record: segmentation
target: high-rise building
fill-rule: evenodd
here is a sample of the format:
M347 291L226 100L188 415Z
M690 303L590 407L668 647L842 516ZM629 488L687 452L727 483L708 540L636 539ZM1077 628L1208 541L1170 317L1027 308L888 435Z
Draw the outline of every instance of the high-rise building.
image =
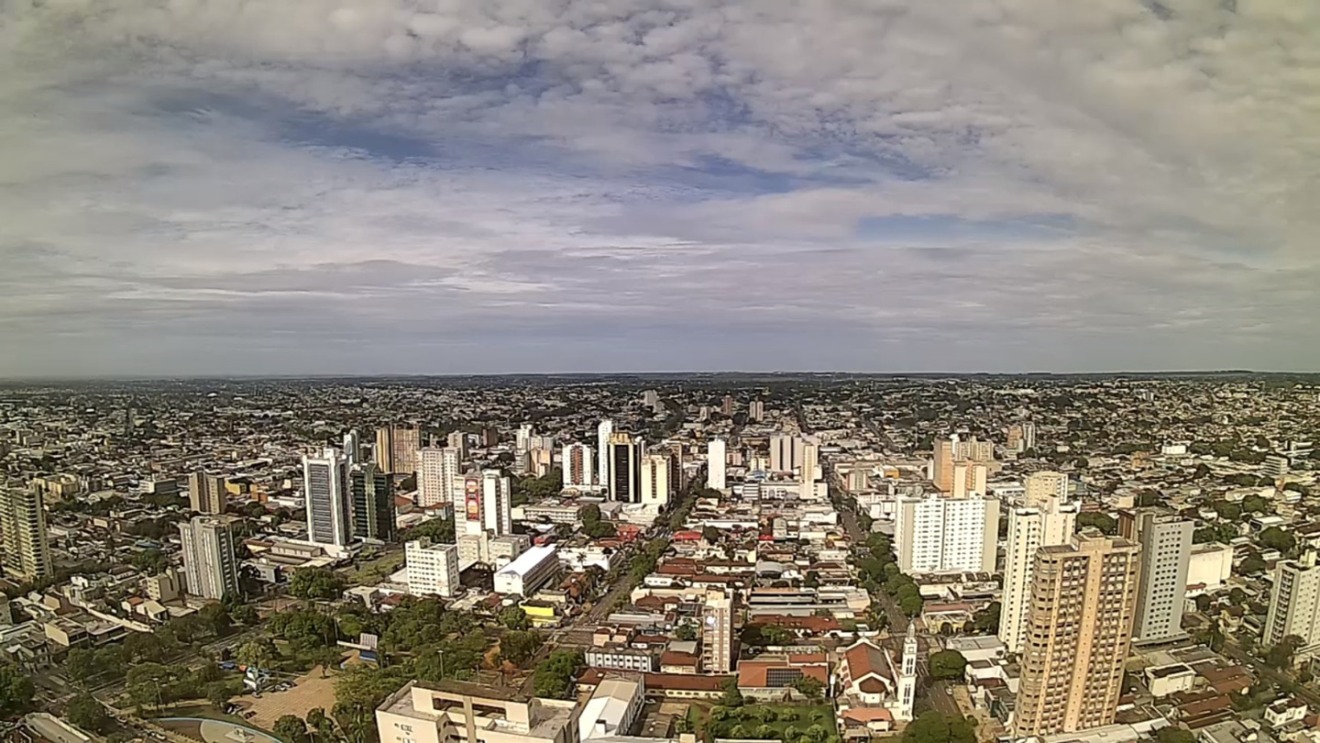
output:
M988 472L988 468L984 465L967 462L955 464L953 473L952 494L954 498L966 498L973 494L986 495Z
M427 447L419 450L417 457L417 505L423 508L434 508L446 506L452 506L457 510L455 485L462 473L460 468L461 456L457 449L449 447L441 448Z
M446 439L446 447L457 451L460 462L467 458L467 434L460 430L449 433Z
M1080 504L1055 496L1042 499L1033 507L1010 508L1009 513L1000 624L998 635L1009 652L1016 654L1021 652L1030 603L1033 569L1039 548L1069 544L1075 531L1075 522Z
M895 545L900 570L907 574L971 572L995 572L999 511L999 501L994 498L979 496L959 499L936 495L900 498L896 505Z
M3 549L3 565L6 576L18 579L18 582L34 580L54 575L46 529L46 517L41 493L33 488L10 488L0 485L0 545Z
M897 719L906 721L914 719L915 695L915 689L917 677L918 646L915 631L915 622L909 622L904 640L898 684L898 701L897 708L894 712Z
M1104 537L1094 530L1086 530L1067 545L1044 547L1038 551L1033 573L1031 607L1020 661L1022 670L1013 731L1016 737L1043 736L1081 731L1113 724L1122 688L1124 667L1130 648L1135 613L1140 546L1126 539Z
M644 449L642 440L624 432L611 433L608 445L610 478L608 484L609 500L627 503L638 503L641 499L641 462Z
M190 509L200 514L219 514L224 513L227 501L226 484L225 478L208 475L205 471L199 470L189 474L188 482Z
M640 478L640 497L638 501L644 505L662 507L667 506L671 497L670 475L671 471L671 458L663 454L647 454L642 458Z
M566 489L581 489L590 488L595 485L594 472L594 453L592 447L584 444L575 443L563 446L561 457L562 487Z
M362 461L361 452L361 444L358 432L355 430L351 430L344 435L342 442L342 450L350 468Z
M777 472L791 472L802 466L804 441L795 435L787 434L775 434L770 439L770 470Z
M642 401L643 405L654 410L659 403L659 395L657 390L651 389L643 391Z
M343 548L349 544L351 535L349 500L346 463L340 452L333 448L326 448L319 457L303 456L303 469L308 540L312 543L331 548Z
M707 487L717 490L724 490L726 486L726 469L727 457L726 442L719 438L713 438L707 444Z
M702 635L702 660L703 670L708 673L730 673L736 667L736 657L734 651L734 614L733 599L721 590L707 592L705 602Z
M814 482L819 478L819 444L814 440L804 441L801 450L801 461L799 465L800 477L802 488L801 496L808 499L814 497Z
M1011 451L1021 453L1035 448L1036 440L1035 424L1031 422L1023 422L1008 426L1006 433L1006 448Z
M350 473L350 485L352 501L352 514L353 534L357 539L383 542L392 541L396 534L393 481L389 474L379 470L374 464L368 463L353 468Z
M1029 475L1025 481L1025 487L1024 506L1035 507L1054 498L1067 499L1069 494L1069 487L1068 476L1062 473L1050 471L1041 471Z
M953 491L953 472L955 460L954 448L956 443L956 437L948 439L936 439L934 445L931 478L936 487L942 492L948 493Z
M990 441L981 441L974 436L965 440L954 437L954 460L961 462L994 462L994 444Z
M181 540L187 594L219 601L227 596L238 596L241 590L239 579L241 570L235 552L235 540L233 531L234 519L227 516L198 515L190 521L178 524Z
M721 411L724 416L733 416L735 409L735 399L730 395L725 395L722 400Z
M1185 636L1181 624L1186 596L1187 576L1193 540L1193 523L1177 515L1152 509L1120 512L1119 535L1141 546L1136 613L1133 635L1135 641L1148 643L1170 640Z
M756 422L762 422L764 418L764 403L759 400L754 400L749 405L749 409L748 416L749 420Z
M1289 560L1281 561L1276 565L1270 604L1265 625L1262 634L1261 645L1267 647L1276 645L1289 636L1299 637L1303 642L1294 658L1301 659L1315 657L1320 646L1320 568L1315 550L1307 550L1297 561Z
M416 471L417 463L417 453L421 446L421 431L419 427L386 426L376 430L375 462L382 471L392 474L409 475Z
M409 594L415 596L437 595L448 598L455 596L460 588L459 552L457 546L452 544L432 544L429 539L412 540L405 545L406 572Z
M502 536L512 533L510 480L498 470L484 470L480 476L470 475L464 478L464 508L461 518L463 525L462 532L471 535Z
M597 484L607 490L611 487L610 452L609 446L613 431L613 421L606 419L599 423L597 433L597 445L598 465L596 471Z

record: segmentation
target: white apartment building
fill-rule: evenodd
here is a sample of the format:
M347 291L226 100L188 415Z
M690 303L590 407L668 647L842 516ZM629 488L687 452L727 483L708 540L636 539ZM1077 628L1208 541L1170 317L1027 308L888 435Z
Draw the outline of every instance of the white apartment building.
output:
M642 457L640 478L641 484L640 503L645 506L664 507L669 503L671 496L670 473L671 461L668 456L661 454L649 454Z
M726 486L727 445L723 439L715 438L709 441L707 447L707 487L717 490L724 490Z
M1185 635L1181 626L1186 594L1188 569L1193 537L1193 523L1174 514L1148 510L1120 513L1119 532L1123 537L1140 544L1136 613L1133 631L1134 642L1168 641Z
M239 581L240 571L235 552L232 517L222 516L198 515L189 522L178 524L181 540L187 594L218 601L228 595L237 596L241 590Z
M456 505L456 483L461 481L460 452L456 449L448 447L428 447L420 450L417 455L417 505L423 508L432 508Z
M981 496L958 499L940 495L900 499L896 506L895 543L900 570L908 574L967 572L994 572L996 562L999 503L997 499Z
M1298 561L1281 561L1276 565L1270 605L1260 644L1264 647L1273 646L1292 634L1303 639L1303 646L1297 655L1298 659L1314 657L1320 649L1320 569L1315 551L1307 551Z
M459 553L456 544L433 544L427 539L409 541L405 546L406 572L410 595L417 596L433 595L450 598L456 595L460 587Z
M597 455L596 480L598 486L609 489L611 480L610 455L610 440L614 432L613 420L605 419L598 424L597 435Z
M966 498L974 494L979 495L987 495L988 468L984 465L967 462L954 465L953 470L953 484L952 495L956 498Z
M1033 570L1037 553L1043 547L1070 544L1080 504L1055 496L1039 500L1037 506L1010 509L1009 514L999 636L1008 652L1017 654L1022 650L1028 619Z
M770 470L777 472L791 472L802 465L804 441L799 437L788 434L774 434L770 440Z

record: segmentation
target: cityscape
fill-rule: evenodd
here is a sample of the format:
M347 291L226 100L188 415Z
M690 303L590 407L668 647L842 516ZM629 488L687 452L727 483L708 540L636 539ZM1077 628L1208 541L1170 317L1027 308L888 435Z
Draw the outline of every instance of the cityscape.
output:
M1320 529L1314 518L1320 455L1320 380L1300 375L993 376L719 375L220 380L5 385L0 391L0 541L4 593L0 703L11 739L436 743L691 743L709 741L972 743L993 741L1215 743L1320 741Z

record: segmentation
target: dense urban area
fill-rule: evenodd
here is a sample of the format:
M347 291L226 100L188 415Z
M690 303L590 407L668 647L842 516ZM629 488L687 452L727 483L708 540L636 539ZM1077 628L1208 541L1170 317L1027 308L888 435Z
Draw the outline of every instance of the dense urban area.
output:
M1320 527L1319 378L1240 374L1146 377L753 375L168 381L0 386L0 589L0 712L5 740L299 743L642 743L751 740L822 743L888 738L908 743L1320 742Z

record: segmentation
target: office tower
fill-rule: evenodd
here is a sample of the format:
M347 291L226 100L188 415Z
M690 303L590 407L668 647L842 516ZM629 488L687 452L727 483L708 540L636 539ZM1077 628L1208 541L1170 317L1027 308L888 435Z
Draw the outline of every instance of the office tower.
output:
M972 494L985 495L987 486L988 470L986 466L969 462L954 464L953 472L952 495L956 498L966 498Z
M1021 659L1021 680L1017 700L1014 736L1021 737L1071 733L1113 724L1122 688L1124 666L1130 647L1136 601L1140 546L1126 539L1104 537L1094 530L1086 530L1067 545L1044 547L1038 551L1033 573L1031 606Z
M406 573L409 594L415 596L436 595L447 598L455 596L460 587L459 551L457 546L452 544L432 544L429 539L408 541L405 547Z
M532 446L532 440L535 436L532 424L525 423L520 425L515 438L515 445L516 453L521 454L525 454Z
M640 478L640 497L639 502L645 505L661 507L668 505L671 495L670 477L671 471L671 458L663 454L648 454L642 458Z
M1062 473L1050 471L1041 471L1029 475L1025 481L1025 487L1024 506L1035 507L1054 498L1067 499L1069 493L1068 476Z
M726 463L727 459L726 442L722 439L716 438L708 441L707 452L707 487L716 490L724 490L726 486Z
M756 422L762 422L764 418L764 403L759 400L754 400L749 405L749 409L748 416L749 420Z
M730 395L725 395L722 400L721 411L723 415L727 417L733 415L735 410L735 399Z
M353 534L357 539L384 542L392 541L396 534L393 481L389 474L379 470L374 464L368 463L353 468L350 473L350 485L352 501L352 514Z
M442 448L429 447L419 450L417 457L417 505L423 508L432 508L452 506L457 510L455 481L462 475L460 467L461 456L457 449L448 447Z
M409 475L415 473L417 452L421 447L421 432L419 427L408 427L388 426L377 429L376 434L375 462L382 471L390 474Z
M733 647L734 637L733 625L734 617L733 601L722 589L707 592L705 603L702 631L702 657L703 671L710 673L729 673L736 667L736 658Z
M598 465L596 470L597 484L608 490L611 486L610 453L609 445L613 432L613 421L606 419L599 422L597 434L597 447Z
M628 503L640 503L641 485L641 464L643 449L642 440L624 432L611 433L608 445L610 478L608 484L608 494L610 500Z
M467 458L467 435L462 431L455 431L448 434L446 441L446 447L453 449L457 452L460 462Z
M948 493L953 491L953 471L955 460L954 448L957 438L955 436L949 439L936 439L934 443L933 460L931 478L937 488L942 492Z
M182 546L186 588L188 594L212 600L221 600L227 595L238 596L241 590L239 581L240 569L235 552L235 541L233 530L234 519L227 516L198 515L190 521L178 524Z
M1314 657L1320 644L1320 567L1317 563L1317 553L1313 550L1306 550L1298 560L1281 561L1276 565L1269 608L1260 644L1266 648L1280 643L1285 637L1296 636L1303 640L1296 659Z
M594 472L594 453L592 447L584 444L576 443L565 445L562 450L561 459L562 485L563 489L581 489L590 488L595 485Z
M339 451L333 448L326 448L319 457L303 456L303 469L308 542L330 548L342 548L349 544L351 534L347 480L346 463Z
M224 477L215 477L208 475L205 471L199 470L189 474L188 482L190 509L200 514L219 514L224 513L227 500L225 481Z
M1119 535L1141 546L1141 550L1133 638L1139 642L1155 642L1169 640L1184 636L1181 624L1186 596L1187 576L1193 537L1193 523L1174 514L1150 509L1120 512Z
M982 496L959 499L936 495L900 498L896 505L895 545L900 570L908 574L967 572L994 572L996 562L999 508L998 499Z
M804 443L802 439L789 434L774 434L770 440L770 470L777 472L790 472L798 468L802 465Z
M1039 548L1069 544L1075 531L1075 522L1080 506L1056 495L1042 499L1030 507L1010 508L1009 513L1000 624L998 635L1009 652L1016 654L1021 652L1030 604L1033 568Z
M351 430L343 436L342 447L344 455L349 467L356 465L362 461L361 454L361 443L357 430Z
M7 488L0 484L0 544L3 548L3 564L5 575L19 582L34 580L54 575L46 530L46 518L41 493L34 489L22 488Z

